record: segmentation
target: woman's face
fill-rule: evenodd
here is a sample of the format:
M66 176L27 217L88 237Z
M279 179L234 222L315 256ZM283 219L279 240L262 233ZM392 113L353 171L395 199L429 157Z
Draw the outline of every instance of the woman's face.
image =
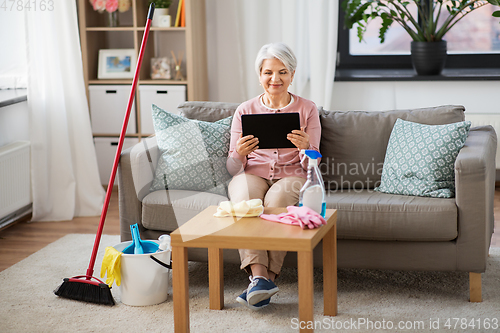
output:
M277 95L288 92L288 88L291 83L293 79L294 73L290 72L282 62L275 58L270 59L265 59L262 64L261 74L260 72L259 80L266 93L273 95Z

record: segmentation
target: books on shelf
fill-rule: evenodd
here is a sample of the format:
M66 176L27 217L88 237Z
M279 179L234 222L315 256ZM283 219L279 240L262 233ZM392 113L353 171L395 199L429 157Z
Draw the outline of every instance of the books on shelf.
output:
M178 5L176 18L175 23L175 27L185 27L185 0L179 0L179 4Z
M180 26L182 27L185 27L185 2L187 1L183 0L182 1L180 22Z

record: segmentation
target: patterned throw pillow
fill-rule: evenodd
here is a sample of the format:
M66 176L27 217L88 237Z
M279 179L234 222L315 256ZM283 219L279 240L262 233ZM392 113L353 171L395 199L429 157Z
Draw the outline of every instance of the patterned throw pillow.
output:
M426 125L397 119L392 131L389 141L384 162L380 186L375 189L376 191L393 194L446 198L454 197L455 193L454 174L454 165L456 158L468 135L471 123L466 121L443 125Z
M160 154L153 182L151 186L151 191L166 189L188 190L209 192L227 196L226 187L231 177L226 168L226 162L229 148L230 132L232 117L228 117L215 122L208 122L188 119L178 115L172 114L154 105L152 109L153 122Z

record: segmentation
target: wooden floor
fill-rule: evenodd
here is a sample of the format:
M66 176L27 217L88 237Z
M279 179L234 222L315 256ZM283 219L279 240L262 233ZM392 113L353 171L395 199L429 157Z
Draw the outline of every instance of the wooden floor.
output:
M18 262L67 234L74 233L82 233L95 234L97 230L100 218L98 217L80 217L70 221L60 222L20 222L12 226L0 231L0 271L5 269ZM120 235L118 204L117 190L112 191L112 195L103 231L104 234L116 235ZM500 187L495 192L495 229L497 232L493 234L491 247L500 247ZM92 248L88 250L90 256Z
M41 249L47 245L68 234L75 233L96 234L98 228L100 217L78 217L70 221L52 222L19 222L1 231L0 232L0 272ZM120 233L117 189L113 189L106 218L102 234L119 235ZM92 252L92 247L89 250L89 259Z

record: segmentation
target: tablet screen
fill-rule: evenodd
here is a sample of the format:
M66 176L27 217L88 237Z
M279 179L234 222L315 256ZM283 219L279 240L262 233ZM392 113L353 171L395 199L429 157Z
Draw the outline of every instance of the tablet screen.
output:
M252 135L259 139L259 149L292 148L296 147L287 138L287 134L291 133L294 129L300 129L300 116L298 112L294 112L290 113L276 113L254 114L246 114L242 115L242 136Z

